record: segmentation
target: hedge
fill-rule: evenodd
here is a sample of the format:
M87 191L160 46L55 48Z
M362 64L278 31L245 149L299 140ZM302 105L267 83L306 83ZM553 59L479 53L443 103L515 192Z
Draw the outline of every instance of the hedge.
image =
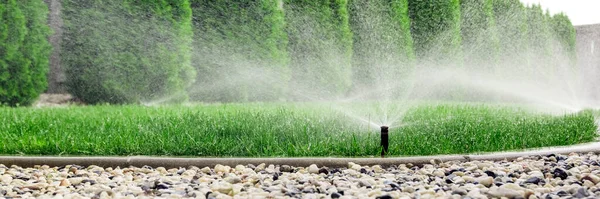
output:
M11 106L23 106L31 104L46 89L47 85L46 75L48 71L49 57L51 50L51 46L46 38L52 33L46 22L48 11L46 4L41 0L19 0L18 3L14 0L7 0L0 3L0 48L0 104L5 104Z
M494 15L493 4L493 0L461 0L461 21L462 45L466 66L472 69L483 71L494 72L499 57L499 43Z
M352 72L351 66L352 52L352 33L350 29L347 0L285 0L284 7L286 14L287 31L289 39L289 45L288 49L291 57L290 67L292 72L291 90L293 88L292 97L299 100L318 99L341 96L347 92L351 85Z
M414 42L415 53L418 60L422 62L450 67L454 67L462 64L462 59L461 44L462 42L460 24L461 23L460 4L460 0L431 0L427 1L421 0L409 0L409 15L412 21L411 31Z
M349 2L350 26L353 33L353 87L356 92L364 92L364 90L378 88L387 91L379 93L389 93L390 84L399 84L409 78L414 62L413 42L410 32L410 20L408 14L408 0L376 0L372 1L352 0ZM403 90L400 88L395 88L391 90Z
M188 90L193 100L229 102L242 101L264 101L277 100L282 97L289 80L289 57L287 51L288 40L286 35L284 14L280 0L192 0L193 20L195 36L194 45L194 65L198 72L196 84Z
M569 58L570 63L571 67L576 65L576 31L567 15L563 13L558 13L560 14L555 14L552 18L552 23L551 23L554 36L557 41L557 51L567 58Z
M191 27L191 8L188 0L162 0L158 1L144 0L126 0L122 1L114 0L103 1L89 0L63 0L63 10L64 30L62 46L62 62L65 67L67 78L66 83L71 94L87 103L138 103L144 101L159 100L163 101L186 100L185 89L195 77L195 71L191 66L191 44L193 33Z
M541 6L534 4L527 8L528 26L529 24L528 44L530 48L530 58L529 56L530 64L529 69L540 78L544 78L549 77L554 71L553 60L552 49L552 35L550 23L550 16L542 10Z
M528 36L529 32L529 27L527 21L527 13L523 4L518 0L494 0L493 3L494 15L496 23L497 36L500 42L499 50L501 63L505 69L504 73L508 72L512 73L515 71L515 67L525 70L523 66L527 66L529 62L527 55L529 51L529 40Z

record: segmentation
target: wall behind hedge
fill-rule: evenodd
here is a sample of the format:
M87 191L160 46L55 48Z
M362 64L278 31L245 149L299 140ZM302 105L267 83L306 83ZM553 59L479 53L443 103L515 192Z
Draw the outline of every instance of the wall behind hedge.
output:
M132 0L121 1L113 0L108 1L82 0L63 0L63 6L64 32L62 46L62 62L65 66L69 91L75 96L88 103L137 103L141 101L164 100L182 100L186 98L184 91L195 75L190 59L192 35L191 22L191 12L189 1L185 0L138 1Z
M48 11L47 7L42 0L7 0L0 3L0 104L6 104L11 106L24 105L29 105L46 89L47 85L46 77L48 70L48 62L51 49L47 39L51 32L46 22Z

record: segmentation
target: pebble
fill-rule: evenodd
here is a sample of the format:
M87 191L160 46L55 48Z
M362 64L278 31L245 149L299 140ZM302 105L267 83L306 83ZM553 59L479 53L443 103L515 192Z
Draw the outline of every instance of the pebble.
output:
M319 167L318 169L317 165L313 164L308 167L308 172L312 174L318 174L319 172Z
M346 168L336 168L318 167L314 164L307 167L294 167L287 165L237 165L233 168L227 165L217 165L213 168L205 167L201 169L196 167L182 168L147 167L103 168L95 166L85 167L70 165L63 167L51 167L44 165L31 168L11 167L0 165L0 198L168 198L352 198L470 198L474 199L493 198L600 198L600 166L597 162L599 157L594 154L573 154L569 156L555 155L551 156L523 157L513 161L496 161L446 162L436 161L423 165L397 165L385 168L379 165L363 166L350 162Z

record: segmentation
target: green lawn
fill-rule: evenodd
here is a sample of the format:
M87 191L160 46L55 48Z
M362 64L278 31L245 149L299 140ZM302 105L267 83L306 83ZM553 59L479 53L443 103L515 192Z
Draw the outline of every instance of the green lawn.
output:
M244 157L352 156L379 156L379 131L354 118L341 113L338 109L326 104L275 103L271 104L239 104L149 107L141 106L99 106L56 108L0 108L0 155L146 155ZM449 154L511 150L537 147L567 145L593 141L596 136L596 126L591 111L561 116L554 116L528 112L515 107L466 104L448 104L422 105L407 110L401 127L390 129L390 156ZM360 110L369 110L368 105L362 104ZM378 118L371 114L363 118Z

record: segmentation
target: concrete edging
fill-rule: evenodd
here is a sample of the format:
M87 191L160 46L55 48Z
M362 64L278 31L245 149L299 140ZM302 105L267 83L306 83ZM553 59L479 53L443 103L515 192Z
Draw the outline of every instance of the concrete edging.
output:
M544 148L533 150L517 152L507 152L484 154L456 155L429 156L407 157L377 158L313 158L309 157L303 158L197 158L140 156L110 157L103 156L89 157L33 156L0 156L0 163L8 166L15 165L23 167L31 167L37 165L62 166L69 165L78 165L85 166L94 165L104 167L127 167L131 166L138 167L147 166L156 167L175 168L192 166L203 167L213 167L218 164L231 166L252 164L257 165L263 163L277 165L287 165L301 167L306 167L312 164L319 166L336 167L346 167L350 161L360 165L380 165L384 167L392 165L406 164L411 163L415 165L429 164L431 160L438 159L444 162L451 161L464 161L481 160L500 161L505 160L509 161L526 156L543 156L551 154L585 153L592 152L596 153L600 152L600 142L595 142L586 144L563 147Z

